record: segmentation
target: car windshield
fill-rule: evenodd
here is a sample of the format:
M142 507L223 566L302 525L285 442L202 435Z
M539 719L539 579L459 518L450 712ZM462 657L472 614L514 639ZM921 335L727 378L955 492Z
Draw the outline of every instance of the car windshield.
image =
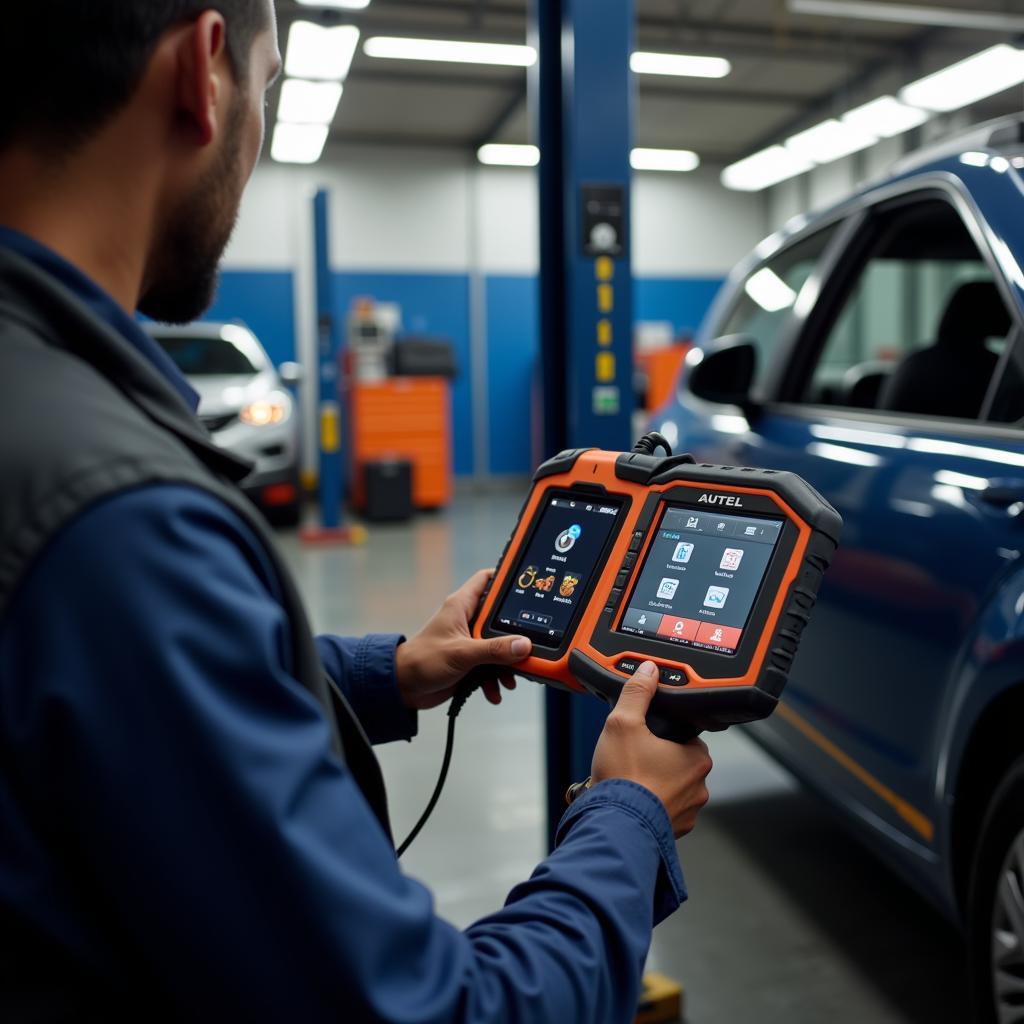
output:
M156 340L185 375L190 377L213 376L249 375L259 373L265 362L254 339L227 339L214 335L204 336L157 336Z

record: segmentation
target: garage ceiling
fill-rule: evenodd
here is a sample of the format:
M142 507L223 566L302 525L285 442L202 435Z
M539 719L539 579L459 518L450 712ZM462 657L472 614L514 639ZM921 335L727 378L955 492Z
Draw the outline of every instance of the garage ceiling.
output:
M731 75L715 80L638 76L637 146L694 149L711 164L726 164L799 129L878 95L877 79L890 71L895 86L1009 37L991 32L936 28L790 13L784 0L637 0L637 49L723 56L733 63ZM525 70L373 59L358 51L331 134L333 143L442 146L472 149L487 141L522 143L530 141ZM373 0L364 12L335 12L362 29L363 37L380 34L523 43L527 32L527 0ZM928 6L960 11L996 10L1024 14L1024 1L1000 4L999 0L928 0ZM1020 90L1013 90L970 112L978 120L1021 108ZM299 6L294 0L278 0L283 45L291 21L319 17L315 8Z

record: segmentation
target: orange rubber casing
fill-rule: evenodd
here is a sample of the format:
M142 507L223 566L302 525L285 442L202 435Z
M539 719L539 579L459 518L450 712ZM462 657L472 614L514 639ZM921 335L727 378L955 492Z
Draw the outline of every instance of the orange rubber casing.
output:
M553 657L530 656L516 668L517 674L579 692L591 692L614 702L616 679L620 686L629 676L616 668L622 659L653 660L663 668L681 670L686 680L680 685L660 685L664 706L679 705L673 716L692 719L708 729L763 716L772 710L781 690L828 561L837 544L841 521L834 509L800 478L788 473L693 464L688 456L665 459L591 449L565 452L541 467L473 624L474 637L499 635L488 628L551 491L578 490L592 500L617 497L629 499L620 512L616 535L560 655ZM630 634L617 632L629 595L643 567L665 503L693 507L702 497L721 503L723 511L735 502L737 516L756 501L756 514L786 520L787 542L777 546L764 579L772 578L772 594L762 585L755 602L759 632L754 649L741 659L655 641L639 644ZM625 586L615 586L637 529L646 530ZM730 706L740 690L767 698L754 707ZM614 589L620 592L619 604L611 609L608 602ZM696 662L712 664L713 671L697 669ZM723 695L719 712L715 711L715 693Z

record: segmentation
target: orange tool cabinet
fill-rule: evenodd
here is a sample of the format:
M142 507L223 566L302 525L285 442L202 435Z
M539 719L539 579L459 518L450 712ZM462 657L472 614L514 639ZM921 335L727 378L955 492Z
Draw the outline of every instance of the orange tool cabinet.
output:
M357 508L364 505L364 464L377 459L398 459L412 463L413 501L416 508L440 508L450 503L453 485L452 456L451 387L447 379L439 377L399 377L375 382L351 382L351 416L354 498Z

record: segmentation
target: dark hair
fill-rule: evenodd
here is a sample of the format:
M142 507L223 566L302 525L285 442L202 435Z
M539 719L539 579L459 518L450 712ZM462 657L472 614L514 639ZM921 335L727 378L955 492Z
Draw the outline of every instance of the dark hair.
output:
M0 111L0 151L16 142L27 142L61 152L71 149L95 132L131 98L162 35L174 25L196 19L206 10L220 11L227 23L226 47L237 80L244 81L254 37L268 26L269 4L264 0L19 0L3 12L3 27L0 31L0 94L8 98Z

